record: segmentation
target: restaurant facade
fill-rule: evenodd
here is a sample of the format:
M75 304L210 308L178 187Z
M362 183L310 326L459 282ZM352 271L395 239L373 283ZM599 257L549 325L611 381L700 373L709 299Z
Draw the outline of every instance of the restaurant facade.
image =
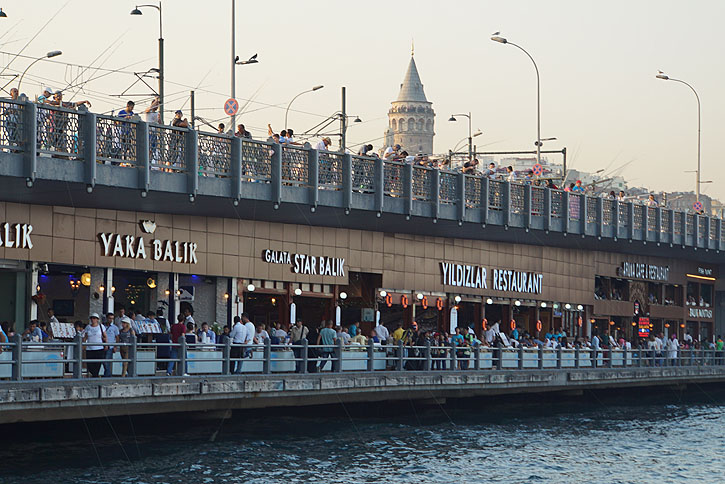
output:
M48 308L62 321L85 321L92 312L163 310L170 319L188 307L198 323L228 325L234 316L246 311L255 323L287 325L298 319L309 325L332 319L346 325L359 320L363 328L371 328L378 319L392 328L417 322L422 329L441 330L463 325L479 332L497 322L504 331L514 327L536 334L563 328L570 336L590 336L594 330L628 338L645 331L684 334L710 339L716 335L718 268L687 260L640 256L593 250L326 227L238 219L14 203L0 203L0 285L9 299L0 317L21 327L31 319L47 320Z

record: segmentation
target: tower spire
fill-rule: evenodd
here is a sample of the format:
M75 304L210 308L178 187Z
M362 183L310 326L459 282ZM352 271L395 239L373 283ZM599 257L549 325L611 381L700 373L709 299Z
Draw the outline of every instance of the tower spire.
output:
M414 39L411 39L411 56L414 56Z

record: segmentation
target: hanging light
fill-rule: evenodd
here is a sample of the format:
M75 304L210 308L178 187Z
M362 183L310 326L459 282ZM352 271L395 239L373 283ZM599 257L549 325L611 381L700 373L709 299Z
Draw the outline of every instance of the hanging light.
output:
M86 286L90 286L91 282L91 274L89 273L83 273L81 276L80 280L83 285Z
M541 302L540 305L541 308L545 308L547 307L547 303L545 302Z
M417 296L416 296L418 300L422 300L424 296L422 293L417 293Z
M490 305L493 304L493 300L491 298L487 298L486 303L486 304Z
M387 292L385 290L381 290L379 293L381 297L385 298L387 296Z
M565 303L565 309L569 310L570 308L571 310L571 306L568 302L566 305Z
M168 289L165 290L165 295L168 296L170 295L170 290Z
M302 294L302 290L300 288L296 288L294 291L294 293L296 296L300 296Z
M112 286L111 288L111 292L114 293L116 289L115 286Z
M275 297L272 297L271 300L272 305L276 305L276 303L277 301Z
M347 293L343 291L342 293L341 291L339 295L340 299L345 300L347 297Z
M223 297L224 297L225 301L226 300L229 298L229 294L227 293L225 293Z
M461 299L461 296L457 295L456 295L454 299L454 300L456 303L460 303Z
M157 284L154 278L150 277L149 277L146 282L147 286L152 289L156 288L157 286Z
M518 307L519 306L521 306L521 301L517 300L514 303L514 305Z
M247 291L251 292L255 291L255 287L254 285L250 283L247 287Z
M580 311L584 310L583 309L583 307L581 304L577 306L577 309Z

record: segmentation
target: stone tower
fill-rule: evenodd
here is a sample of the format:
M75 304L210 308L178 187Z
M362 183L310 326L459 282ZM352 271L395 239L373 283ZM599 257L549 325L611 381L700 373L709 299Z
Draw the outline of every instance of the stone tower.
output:
M420 153L427 154L433 154L434 120L435 113L432 108L432 103L427 101L412 52L409 65L397 98L393 103L388 113L389 124L385 134L386 146L400 144L402 148L412 155Z

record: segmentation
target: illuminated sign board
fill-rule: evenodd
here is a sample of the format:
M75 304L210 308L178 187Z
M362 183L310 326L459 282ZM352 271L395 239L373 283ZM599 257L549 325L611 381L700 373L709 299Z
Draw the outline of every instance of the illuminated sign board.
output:
M621 266L617 268L617 275L624 278L641 279L655 281L667 281L669 278L669 266L661 266L642 263L629 262L625 261Z
M262 258L265 262L273 264L283 264L291 266L291 271L296 274L317 275L339 277L345 277L345 259L341 258L324 256L312 256L304 254L297 254L286 251L282 251L267 249L262 252Z
M489 289L488 273L491 272L490 288L495 291L540 294L543 289L543 274L539 273L518 271L505 269L494 269L490 271L485 267L480 266L460 264L449 262L440 262L443 285L477 289Z
M650 319L647 317L640 317L638 324L638 336L642 338L648 338L650 333Z

